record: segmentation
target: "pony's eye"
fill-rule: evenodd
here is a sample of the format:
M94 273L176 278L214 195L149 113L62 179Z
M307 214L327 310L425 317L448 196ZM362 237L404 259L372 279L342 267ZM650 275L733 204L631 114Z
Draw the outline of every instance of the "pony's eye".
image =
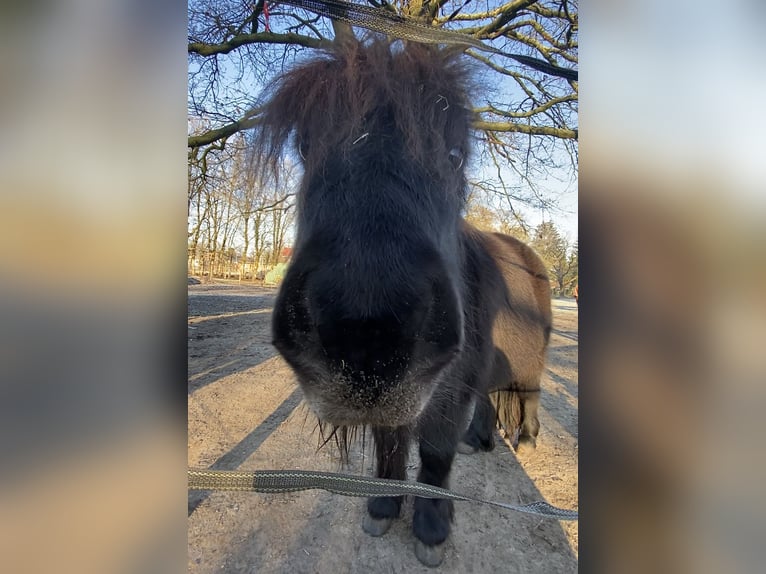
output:
M462 167L464 160L464 156L462 150L458 148L452 148L449 153L449 159L455 169L459 169Z

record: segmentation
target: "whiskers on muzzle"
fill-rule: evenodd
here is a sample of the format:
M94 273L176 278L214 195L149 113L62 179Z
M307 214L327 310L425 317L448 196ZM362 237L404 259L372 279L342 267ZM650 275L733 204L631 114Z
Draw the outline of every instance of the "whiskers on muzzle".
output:
M346 465L350 464L352 447L360 446L360 450L363 464L367 445L367 439L368 427L364 425L354 426L338 426L327 423L317 419L315 429L319 435L319 443L317 447L317 452L331 444L336 448L341 464Z
M399 380L389 380L373 376L364 378L350 377L345 374L337 373L318 380L314 379L301 381L306 400L319 419L331 425L339 427L378 426L393 428L414 424L428 403L438 383L437 378L424 379L416 368L415 372L409 371Z

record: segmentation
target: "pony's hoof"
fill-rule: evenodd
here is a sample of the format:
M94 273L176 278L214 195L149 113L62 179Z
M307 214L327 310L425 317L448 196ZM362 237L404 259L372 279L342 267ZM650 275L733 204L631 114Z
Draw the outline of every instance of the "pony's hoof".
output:
M426 566L431 567L439 566L443 561L446 551L446 542L433 546L426 545L421 540L416 540L415 545L415 554L419 561Z
M516 448L516 454L524 456L531 454L536 448L536 439L532 437L528 436L523 436L519 438L518 444Z
M457 446L457 452L461 454L469 455L477 453L479 449L462 441L460 441Z
M374 518L367 513L364 518L362 526L363 530L368 534L374 537L379 537L386 533L389 529L393 521L393 518L384 518L378 519Z

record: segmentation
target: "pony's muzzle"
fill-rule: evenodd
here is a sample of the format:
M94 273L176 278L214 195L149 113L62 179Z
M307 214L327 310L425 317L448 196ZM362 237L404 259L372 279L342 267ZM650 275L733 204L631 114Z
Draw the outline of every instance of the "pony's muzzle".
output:
M405 424L417 417L438 384L440 372L458 356L463 346L463 315L459 295L439 262L424 273L411 273L409 282L371 286L365 283L338 282L336 273L323 273L327 268L298 271L297 267L288 272L274 312L274 341L278 349L295 370L309 403L326 422L346 422L383 424L387 421ZM364 289L376 289L375 306L362 304Z

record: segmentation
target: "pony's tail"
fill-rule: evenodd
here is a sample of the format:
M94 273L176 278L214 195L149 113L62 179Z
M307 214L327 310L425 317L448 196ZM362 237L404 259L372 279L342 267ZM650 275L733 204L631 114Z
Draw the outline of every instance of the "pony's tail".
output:
M494 408L496 415L496 423L499 428L504 431L507 439L515 443L521 424L521 393L513 388L495 391L489 393L490 400Z

